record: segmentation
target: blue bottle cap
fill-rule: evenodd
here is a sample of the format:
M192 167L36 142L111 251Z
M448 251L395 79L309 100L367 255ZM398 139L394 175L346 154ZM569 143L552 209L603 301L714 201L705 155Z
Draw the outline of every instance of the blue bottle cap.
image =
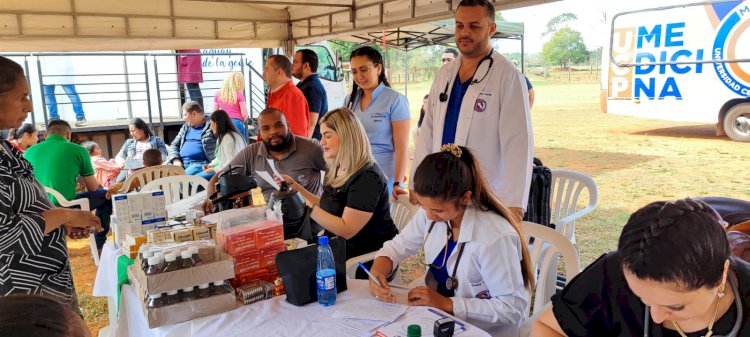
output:
M329 243L329 238L327 236L323 235L318 237L318 244L321 245L328 245Z

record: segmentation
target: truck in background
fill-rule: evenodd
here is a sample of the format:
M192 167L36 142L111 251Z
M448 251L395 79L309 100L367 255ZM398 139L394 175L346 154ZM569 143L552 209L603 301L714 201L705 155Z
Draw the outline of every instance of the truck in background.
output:
M750 142L750 47L750 3L743 1L725 1L665 7L621 13L612 17L610 47L604 51L602 72L601 87L601 107L603 112L615 114L676 121L716 123L718 135L726 135L735 141Z

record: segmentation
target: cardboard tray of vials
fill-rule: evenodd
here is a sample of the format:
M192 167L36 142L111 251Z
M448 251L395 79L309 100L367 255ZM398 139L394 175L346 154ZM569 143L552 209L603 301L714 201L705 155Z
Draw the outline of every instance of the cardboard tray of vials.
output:
M179 323L188 321L233 310L243 305L237 300L234 291L219 295L189 300L175 304L158 308L148 308L146 304L146 292L136 278L131 282L137 293L150 329L169 324Z
M219 249L216 249L216 259L211 262L185 269L151 275L146 275L138 262L128 267L128 276L131 281L137 281L144 289L149 294L163 293L173 290L223 280L231 279L235 277L234 268L234 259Z

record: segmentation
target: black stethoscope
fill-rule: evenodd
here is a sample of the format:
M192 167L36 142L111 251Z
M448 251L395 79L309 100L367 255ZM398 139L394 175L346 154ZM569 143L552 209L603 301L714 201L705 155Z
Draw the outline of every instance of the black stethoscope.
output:
M480 61L472 76L472 80L470 85L482 82L488 75L492 68L494 61L492 57L492 53L494 52L494 48L491 48L490 52L484 57ZM489 65L485 73L482 78L478 80L474 78L478 69L482 64L482 63L487 60L489 61ZM448 99L447 91L450 84L452 80L449 79L446 84L443 92L439 96L440 102L446 102Z
M731 288L735 296L735 304L737 312L737 317L735 321L734 325L732 329L728 334L724 335L712 335L712 337L737 337L740 329L741 324L743 320L743 309L742 305L741 298L736 281L733 277L729 277ZM644 330L643 337L649 337L650 317L650 307L646 304L644 312Z
M456 277L457 268L461 258L464 248L465 242L459 242L458 245L458 255L451 275L446 279L445 284L447 290L452 291L458 287L458 281ZM441 266L435 266L431 263L429 264L438 269L445 267L448 258L447 254L448 244L448 240L450 240L452 236L452 227L449 221L443 221L446 225L446 242L443 254L444 255L443 262ZM437 221L433 221L429 227L427 234L423 243L423 247L434 226Z

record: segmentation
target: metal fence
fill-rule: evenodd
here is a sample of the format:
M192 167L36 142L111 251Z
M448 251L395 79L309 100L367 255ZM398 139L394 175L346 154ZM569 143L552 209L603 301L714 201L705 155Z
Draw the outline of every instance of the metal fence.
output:
M196 54L188 53L55 53L1 54L14 60L23 66L31 91L31 96L35 111L30 117L32 123L48 123L52 114L68 120L72 114L78 117L83 113L88 121L102 121L100 129L105 129L109 125L124 125L135 117L143 118L153 127L156 122L163 131L165 119L181 119L181 104L190 96L178 82L177 57ZM224 79L233 71L239 71L244 75L246 102L251 119L265 107L265 89L261 74L246 61L246 55L241 53L201 53L202 57L223 57L234 63L229 67L212 67L202 70L203 81L200 85L200 96L203 100L205 110L209 112L213 109L213 97L219 90Z

